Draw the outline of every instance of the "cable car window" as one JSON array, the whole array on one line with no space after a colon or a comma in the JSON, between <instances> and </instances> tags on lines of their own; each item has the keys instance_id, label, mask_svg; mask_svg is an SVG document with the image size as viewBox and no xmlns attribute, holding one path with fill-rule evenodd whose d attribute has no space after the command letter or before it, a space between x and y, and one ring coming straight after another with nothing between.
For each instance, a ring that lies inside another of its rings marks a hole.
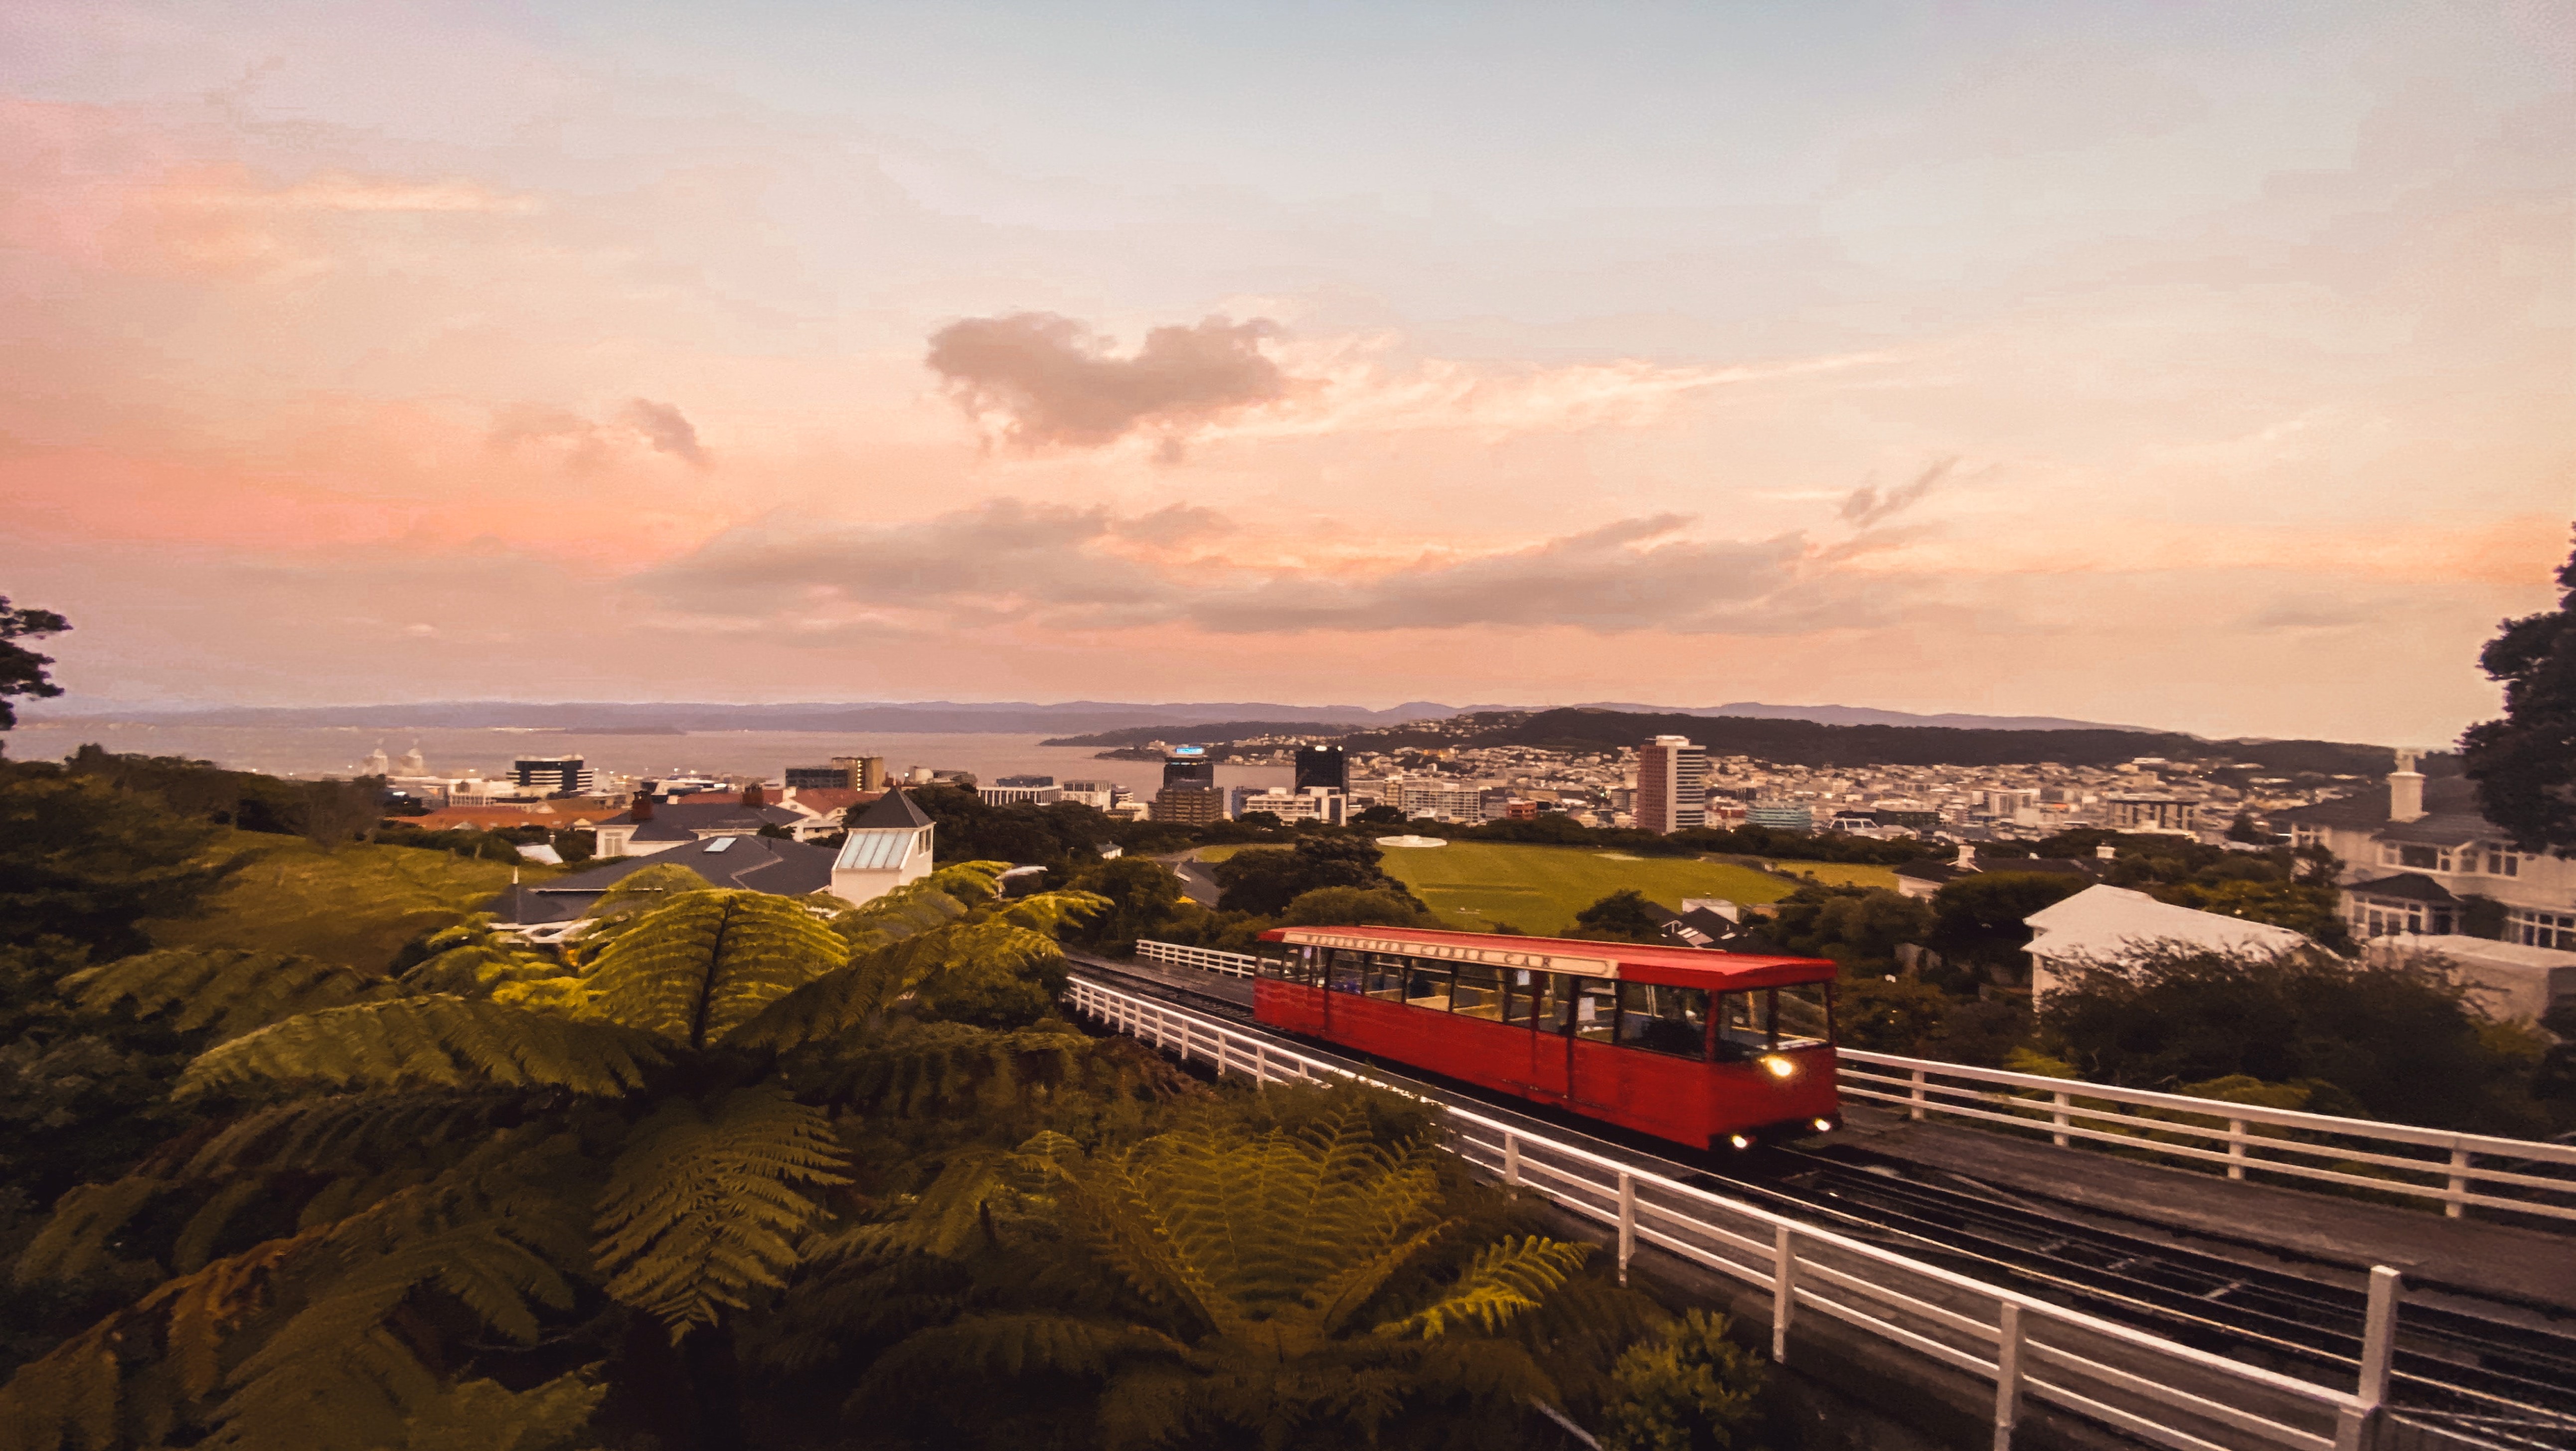
<instances>
[{"instance_id":1,"label":"cable car window","mask_svg":"<svg viewBox=\"0 0 2576 1451\"><path fill-rule=\"evenodd\" d=\"M1371 954L1368 959L1365 994L1374 999L1401 1002L1404 997L1404 958L1387 954Z\"/></svg>"},{"instance_id":2,"label":"cable car window","mask_svg":"<svg viewBox=\"0 0 2576 1451\"><path fill-rule=\"evenodd\" d=\"M1286 961L1285 969L1287 980L1300 985L1311 987L1316 985L1318 980L1317 970L1322 950L1312 944L1297 947Z\"/></svg>"},{"instance_id":3,"label":"cable car window","mask_svg":"<svg viewBox=\"0 0 2576 1451\"><path fill-rule=\"evenodd\" d=\"M1408 963L1404 1000L1411 1006L1437 1011L1447 1011L1450 1005L1452 978L1450 967L1445 963L1411 958Z\"/></svg>"},{"instance_id":4,"label":"cable car window","mask_svg":"<svg viewBox=\"0 0 2576 1451\"><path fill-rule=\"evenodd\" d=\"M1772 990L1775 1004L1772 1023L1774 1047L1797 1048L1824 1046L1832 1041L1830 982L1782 985Z\"/></svg>"},{"instance_id":5,"label":"cable car window","mask_svg":"<svg viewBox=\"0 0 2576 1451\"><path fill-rule=\"evenodd\" d=\"M1617 1012L1617 983L1612 979L1583 977L1573 979L1573 1019L1576 1036L1587 1040L1609 1042L1614 1040Z\"/></svg>"},{"instance_id":6,"label":"cable car window","mask_svg":"<svg viewBox=\"0 0 2576 1451\"><path fill-rule=\"evenodd\" d=\"M1460 1015L1492 1021L1501 1020L1503 1000L1501 969L1476 963L1459 963L1455 969L1455 985L1451 1010Z\"/></svg>"},{"instance_id":7,"label":"cable car window","mask_svg":"<svg viewBox=\"0 0 2576 1451\"><path fill-rule=\"evenodd\" d=\"M1547 975L1524 969L1510 969L1505 973L1506 987L1503 1021L1514 1026L1529 1026L1535 1015L1532 1008L1541 1005L1546 995Z\"/></svg>"},{"instance_id":8,"label":"cable car window","mask_svg":"<svg viewBox=\"0 0 2576 1451\"><path fill-rule=\"evenodd\" d=\"M1560 974L1539 974L1545 986L1538 1022L1539 1032L1562 1037L1569 1030L1573 1009L1573 978Z\"/></svg>"},{"instance_id":9,"label":"cable car window","mask_svg":"<svg viewBox=\"0 0 2576 1451\"><path fill-rule=\"evenodd\" d=\"M1622 1045L1698 1060L1706 1054L1710 991L1705 989L1636 982L1619 983L1620 1010L1617 1039Z\"/></svg>"},{"instance_id":10,"label":"cable car window","mask_svg":"<svg viewBox=\"0 0 2576 1451\"><path fill-rule=\"evenodd\" d=\"M1331 991L1356 995L1363 992L1365 984L1365 955L1345 949L1337 949L1330 953L1327 985Z\"/></svg>"},{"instance_id":11,"label":"cable car window","mask_svg":"<svg viewBox=\"0 0 2576 1451\"><path fill-rule=\"evenodd\" d=\"M1718 1061L1742 1061L1769 1050L1770 1043L1762 992L1722 992L1717 999L1717 1032L1715 1056Z\"/></svg>"}]
</instances>

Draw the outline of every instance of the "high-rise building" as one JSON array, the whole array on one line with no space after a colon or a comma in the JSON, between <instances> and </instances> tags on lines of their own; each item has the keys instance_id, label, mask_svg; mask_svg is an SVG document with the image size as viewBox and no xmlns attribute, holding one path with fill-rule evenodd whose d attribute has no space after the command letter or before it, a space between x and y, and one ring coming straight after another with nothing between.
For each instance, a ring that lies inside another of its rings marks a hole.
<instances>
[{"instance_id":1,"label":"high-rise building","mask_svg":"<svg viewBox=\"0 0 2576 1451\"><path fill-rule=\"evenodd\" d=\"M1176 747L1164 763L1162 783L1166 787L1185 787L1215 789L1215 762L1205 754L1205 747Z\"/></svg>"},{"instance_id":2,"label":"high-rise building","mask_svg":"<svg viewBox=\"0 0 2576 1451\"><path fill-rule=\"evenodd\" d=\"M884 759L878 756L841 756L832 758L828 766L787 767L784 772L784 786L796 789L846 789L866 791L882 791L888 785Z\"/></svg>"},{"instance_id":3,"label":"high-rise building","mask_svg":"<svg viewBox=\"0 0 2576 1451\"><path fill-rule=\"evenodd\" d=\"M1349 791L1349 775L1347 758L1342 746L1300 746L1295 755L1294 789L1299 791L1319 787L1341 792Z\"/></svg>"},{"instance_id":4,"label":"high-rise building","mask_svg":"<svg viewBox=\"0 0 2576 1451\"><path fill-rule=\"evenodd\" d=\"M597 788L597 774L586 767L584 758L577 756L520 758L514 762L515 781L521 788L539 788L551 793L585 793Z\"/></svg>"},{"instance_id":5,"label":"high-rise building","mask_svg":"<svg viewBox=\"0 0 2576 1451\"><path fill-rule=\"evenodd\" d=\"M1167 785L1158 792L1151 805L1151 817L1154 821L1193 826L1210 825L1225 819L1226 803L1224 793L1213 786Z\"/></svg>"},{"instance_id":6,"label":"high-rise building","mask_svg":"<svg viewBox=\"0 0 2576 1451\"><path fill-rule=\"evenodd\" d=\"M1639 747L1637 796L1634 812L1637 828L1660 835L1705 825L1706 753L1702 747L1679 735L1659 735Z\"/></svg>"}]
</instances>

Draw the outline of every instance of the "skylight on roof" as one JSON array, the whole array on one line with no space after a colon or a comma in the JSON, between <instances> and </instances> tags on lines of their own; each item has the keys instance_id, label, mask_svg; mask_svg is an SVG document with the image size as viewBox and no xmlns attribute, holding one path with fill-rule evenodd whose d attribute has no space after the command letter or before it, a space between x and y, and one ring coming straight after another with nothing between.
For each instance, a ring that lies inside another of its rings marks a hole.
<instances>
[{"instance_id":1,"label":"skylight on roof","mask_svg":"<svg viewBox=\"0 0 2576 1451\"><path fill-rule=\"evenodd\" d=\"M710 841L704 849L706 854L718 854L728 849L734 844L736 837L718 837Z\"/></svg>"}]
</instances>

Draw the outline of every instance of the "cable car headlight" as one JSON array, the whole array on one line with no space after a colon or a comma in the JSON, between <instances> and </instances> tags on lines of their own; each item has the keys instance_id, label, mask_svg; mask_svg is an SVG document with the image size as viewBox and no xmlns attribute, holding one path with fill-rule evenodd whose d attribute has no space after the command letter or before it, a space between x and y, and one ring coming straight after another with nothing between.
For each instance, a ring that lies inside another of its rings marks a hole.
<instances>
[{"instance_id":1,"label":"cable car headlight","mask_svg":"<svg viewBox=\"0 0 2576 1451\"><path fill-rule=\"evenodd\" d=\"M1793 1060L1783 1055L1771 1054L1760 1059L1761 1066L1774 1077L1785 1080L1795 1075L1797 1071L1797 1065Z\"/></svg>"},{"instance_id":2,"label":"cable car headlight","mask_svg":"<svg viewBox=\"0 0 2576 1451\"><path fill-rule=\"evenodd\" d=\"M1753 1140L1748 1136L1740 1133L1730 1136L1729 1142L1733 1148L1740 1151L1751 1147Z\"/></svg>"},{"instance_id":3,"label":"cable car headlight","mask_svg":"<svg viewBox=\"0 0 2576 1451\"><path fill-rule=\"evenodd\" d=\"M1830 1132L1834 1126L1831 1120L1824 1118L1818 1118L1812 1121L1815 1129L1819 1132Z\"/></svg>"}]
</instances>

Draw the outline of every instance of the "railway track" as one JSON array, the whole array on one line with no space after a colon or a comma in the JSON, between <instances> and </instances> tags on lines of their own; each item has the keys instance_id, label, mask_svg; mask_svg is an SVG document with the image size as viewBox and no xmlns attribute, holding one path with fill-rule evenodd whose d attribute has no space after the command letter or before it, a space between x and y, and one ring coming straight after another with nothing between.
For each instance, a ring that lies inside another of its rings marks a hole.
<instances>
[{"instance_id":1,"label":"railway track","mask_svg":"<svg viewBox=\"0 0 2576 1451\"><path fill-rule=\"evenodd\" d=\"M2249 1363L2325 1384L2348 1383L2358 1366L2366 1295L2323 1265L2314 1277L2152 1239L2006 1199L1991 1191L1934 1184L1846 1155L1781 1148L1725 1162L1456 1084L1324 1048L1322 1054L1436 1100L1452 1101L1582 1146L1888 1247L1918 1259ZM2405 1304L2393 1368L2390 1404L2406 1417L2476 1443L2536 1451L2576 1451L2576 1325L2555 1327L2418 1301ZM1095 959L1083 967L1315 1056L1319 1046L1257 1026L1247 1008L1227 997Z\"/></svg>"}]
</instances>

